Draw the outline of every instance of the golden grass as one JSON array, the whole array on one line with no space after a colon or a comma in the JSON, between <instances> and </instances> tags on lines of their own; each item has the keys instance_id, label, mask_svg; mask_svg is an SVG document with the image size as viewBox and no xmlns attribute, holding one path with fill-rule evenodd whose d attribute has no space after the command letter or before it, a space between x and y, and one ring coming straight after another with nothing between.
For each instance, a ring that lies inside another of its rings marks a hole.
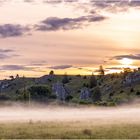
<instances>
[{"instance_id":1,"label":"golden grass","mask_svg":"<svg viewBox=\"0 0 140 140\"><path fill-rule=\"evenodd\" d=\"M106 125L108 124L100 125L96 125L91 122L92 123L80 122L34 122L30 121L27 123L6 123L0 124L0 138L3 139L29 139L35 138L38 139L43 139L47 138L49 139L53 138L66 139L81 139L85 138L86 139L91 138L100 139L104 138L105 139L136 139L140 138L140 124L114 124Z\"/></svg>"}]
</instances>

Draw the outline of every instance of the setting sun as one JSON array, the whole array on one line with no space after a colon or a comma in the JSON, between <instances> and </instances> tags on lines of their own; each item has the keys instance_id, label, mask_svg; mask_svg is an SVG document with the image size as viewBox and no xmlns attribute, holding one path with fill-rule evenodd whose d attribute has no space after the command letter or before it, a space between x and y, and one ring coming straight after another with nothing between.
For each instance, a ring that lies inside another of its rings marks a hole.
<instances>
[{"instance_id":1,"label":"setting sun","mask_svg":"<svg viewBox=\"0 0 140 140\"><path fill-rule=\"evenodd\" d=\"M123 65L129 65L133 64L133 60L132 59L124 58L120 60L120 63Z\"/></svg>"}]
</instances>

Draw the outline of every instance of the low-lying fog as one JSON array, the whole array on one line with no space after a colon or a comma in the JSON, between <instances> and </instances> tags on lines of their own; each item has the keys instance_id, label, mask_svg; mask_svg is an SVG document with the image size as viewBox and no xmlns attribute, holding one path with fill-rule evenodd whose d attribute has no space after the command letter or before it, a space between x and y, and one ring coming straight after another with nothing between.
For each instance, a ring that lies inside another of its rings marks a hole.
<instances>
[{"instance_id":1,"label":"low-lying fog","mask_svg":"<svg viewBox=\"0 0 140 140\"><path fill-rule=\"evenodd\" d=\"M35 122L42 121L40 122L46 121L44 122L51 121L55 122L58 121L64 121L62 122L69 121L81 121L83 122L88 121L96 124L120 123L126 122L129 123L140 123L140 104L134 105L135 104L132 105L116 107L65 107L59 106L61 107L55 106L50 106L46 105L42 106L37 106L37 105L33 107L26 106L14 105L10 107L0 107L0 123L3 122L27 122L31 121Z\"/></svg>"}]
</instances>

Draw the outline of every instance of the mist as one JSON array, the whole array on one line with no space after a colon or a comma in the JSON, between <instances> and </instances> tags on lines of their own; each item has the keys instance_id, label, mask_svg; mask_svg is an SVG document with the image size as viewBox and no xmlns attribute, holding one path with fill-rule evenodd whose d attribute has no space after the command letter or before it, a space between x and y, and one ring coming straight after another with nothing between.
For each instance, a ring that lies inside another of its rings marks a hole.
<instances>
[{"instance_id":1,"label":"mist","mask_svg":"<svg viewBox=\"0 0 140 140\"><path fill-rule=\"evenodd\" d=\"M136 104L126 105L115 107L105 107L85 106L80 106L72 107L49 105L35 105L27 106L16 104L15 104L11 106L0 106L0 123L15 122L31 122L29 121L36 122L91 122L97 124L113 124L118 123L116 124L123 123L140 123L140 104L138 103Z\"/></svg>"}]
</instances>

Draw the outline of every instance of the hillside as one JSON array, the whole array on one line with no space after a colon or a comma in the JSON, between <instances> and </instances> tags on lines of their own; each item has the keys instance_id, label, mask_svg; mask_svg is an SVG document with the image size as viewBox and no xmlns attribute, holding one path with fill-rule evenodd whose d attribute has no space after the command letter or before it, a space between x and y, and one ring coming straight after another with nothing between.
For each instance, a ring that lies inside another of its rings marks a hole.
<instances>
[{"instance_id":1,"label":"hillside","mask_svg":"<svg viewBox=\"0 0 140 140\"><path fill-rule=\"evenodd\" d=\"M34 78L18 77L8 80L1 80L0 83L0 100L3 101L27 101L43 102L47 103L52 102L72 103L85 104L95 104L99 105L110 106L130 102L136 99L139 99L140 95L140 75L139 71L134 71L136 72L131 72L118 74L114 74L95 76L94 75L88 76L84 76L78 75L74 76L66 75L56 75L52 73L53 74L43 76L39 78Z\"/></svg>"}]
</instances>

